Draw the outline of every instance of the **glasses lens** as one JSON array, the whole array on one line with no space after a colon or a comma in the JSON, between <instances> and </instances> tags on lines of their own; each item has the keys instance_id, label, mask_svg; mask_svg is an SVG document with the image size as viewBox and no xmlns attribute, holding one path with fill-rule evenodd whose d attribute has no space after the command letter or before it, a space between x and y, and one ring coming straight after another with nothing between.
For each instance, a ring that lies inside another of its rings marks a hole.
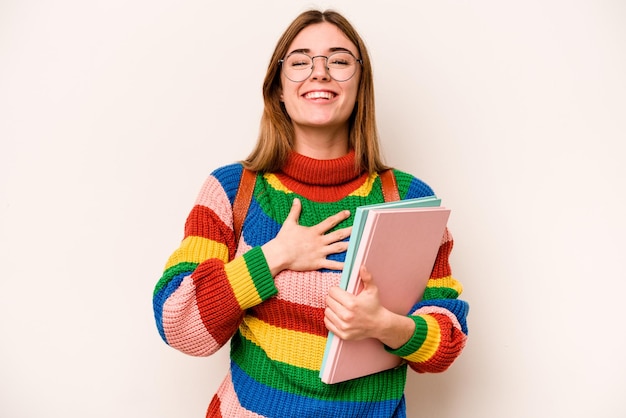
<instances>
[{"instance_id":1,"label":"glasses lens","mask_svg":"<svg viewBox=\"0 0 626 418\"><path fill-rule=\"evenodd\" d=\"M311 73L312 67L312 59L308 55L301 53L293 53L286 57L283 63L283 67L286 77L292 81L297 82L301 82L308 78Z\"/></svg>"},{"instance_id":2,"label":"glasses lens","mask_svg":"<svg viewBox=\"0 0 626 418\"><path fill-rule=\"evenodd\" d=\"M328 58L327 66L330 76L337 81L345 81L351 78L355 74L357 66L355 57L352 54L343 52L332 53Z\"/></svg>"},{"instance_id":3,"label":"glasses lens","mask_svg":"<svg viewBox=\"0 0 626 418\"><path fill-rule=\"evenodd\" d=\"M327 70L330 76L335 80L340 82L349 80L355 74L357 67L357 60L352 54L345 52L337 52L326 57L322 56L314 57L318 59L317 65L321 65L326 64ZM313 58L303 53L293 53L286 57L283 62L283 70L286 77L293 82L301 82L305 80L312 74L313 66ZM326 62L320 64L319 59L326 58Z\"/></svg>"}]
</instances>

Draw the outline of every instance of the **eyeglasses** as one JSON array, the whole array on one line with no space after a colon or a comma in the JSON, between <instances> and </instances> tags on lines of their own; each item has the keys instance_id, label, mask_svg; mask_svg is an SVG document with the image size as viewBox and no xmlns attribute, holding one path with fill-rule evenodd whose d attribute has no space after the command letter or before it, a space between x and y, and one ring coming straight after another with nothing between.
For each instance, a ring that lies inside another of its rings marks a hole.
<instances>
[{"instance_id":1,"label":"eyeglasses","mask_svg":"<svg viewBox=\"0 0 626 418\"><path fill-rule=\"evenodd\" d=\"M356 58L350 51L339 51L326 56L320 55L312 57L304 53L298 52L291 53L285 58L278 62L282 66L285 76L290 80L294 82L301 82L309 78L313 71L315 58L325 58L325 67L330 77L339 82L343 82L352 78L357 70L357 63L362 64L362 60Z\"/></svg>"}]
</instances>

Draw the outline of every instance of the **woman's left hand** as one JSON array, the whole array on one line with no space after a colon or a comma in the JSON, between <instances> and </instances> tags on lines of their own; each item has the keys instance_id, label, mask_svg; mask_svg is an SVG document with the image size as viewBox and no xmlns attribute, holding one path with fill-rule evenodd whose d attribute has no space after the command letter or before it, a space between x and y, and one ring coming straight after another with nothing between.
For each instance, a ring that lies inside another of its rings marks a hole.
<instances>
[{"instance_id":1,"label":"woman's left hand","mask_svg":"<svg viewBox=\"0 0 626 418\"><path fill-rule=\"evenodd\" d=\"M413 320L405 316L395 314L380 304L378 289L371 275L363 265L360 270L360 276L362 284L362 290L356 295L347 292L337 287L331 288L326 300L327 305L324 319L326 327L338 337L344 340L359 340L367 338L375 338L392 348L398 348L407 342L414 332L415 324Z\"/></svg>"}]
</instances>

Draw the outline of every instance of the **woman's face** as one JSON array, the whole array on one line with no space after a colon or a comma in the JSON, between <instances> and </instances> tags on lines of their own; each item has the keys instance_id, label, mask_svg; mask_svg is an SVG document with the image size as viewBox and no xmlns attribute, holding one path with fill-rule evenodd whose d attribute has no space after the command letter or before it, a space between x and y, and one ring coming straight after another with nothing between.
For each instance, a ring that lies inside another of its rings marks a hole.
<instances>
[{"instance_id":1,"label":"woman's face","mask_svg":"<svg viewBox=\"0 0 626 418\"><path fill-rule=\"evenodd\" d=\"M349 80L340 82L331 78L326 68L326 60L322 58L315 58L313 71L308 78L300 82L294 82L287 78L284 71L281 72L282 91L281 98L292 121L296 134L304 129L317 128L344 129L355 106L361 72L360 64L357 63L356 73ZM356 58L360 58L356 47L337 26L327 22L307 26L295 37L288 50L287 55L295 51L303 52L311 57L320 56L327 56L336 51L350 51Z\"/></svg>"}]
</instances>

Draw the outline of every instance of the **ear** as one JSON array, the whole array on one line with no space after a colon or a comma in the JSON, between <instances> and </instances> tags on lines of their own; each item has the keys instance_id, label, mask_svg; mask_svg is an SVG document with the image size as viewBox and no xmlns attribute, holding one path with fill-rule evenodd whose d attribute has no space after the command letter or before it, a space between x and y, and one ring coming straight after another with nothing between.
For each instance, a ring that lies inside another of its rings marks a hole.
<instances>
[{"instance_id":1,"label":"ear","mask_svg":"<svg viewBox=\"0 0 626 418\"><path fill-rule=\"evenodd\" d=\"M276 90L277 90L277 94L278 92L280 102L284 102L284 89L283 91L282 83L279 83L279 85Z\"/></svg>"}]
</instances>

